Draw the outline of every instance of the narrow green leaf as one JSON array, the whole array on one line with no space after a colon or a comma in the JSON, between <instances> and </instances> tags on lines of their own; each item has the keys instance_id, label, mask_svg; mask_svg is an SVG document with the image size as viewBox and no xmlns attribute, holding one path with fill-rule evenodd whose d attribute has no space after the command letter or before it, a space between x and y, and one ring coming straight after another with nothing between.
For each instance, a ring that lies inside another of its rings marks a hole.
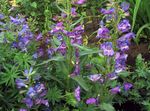
<instances>
[{"instance_id":1,"label":"narrow green leaf","mask_svg":"<svg viewBox=\"0 0 150 111\"><path fill-rule=\"evenodd\" d=\"M63 61L64 59L64 57L62 56L54 56L56 57L52 57L52 58L42 62L42 63L35 65L38 66L43 65L48 63L52 61Z\"/></svg>"},{"instance_id":2,"label":"narrow green leaf","mask_svg":"<svg viewBox=\"0 0 150 111\"><path fill-rule=\"evenodd\" d=\"M75 76L77 77L73 77L73 81L74 79L84 90L89 91L89 86L84 79L80 76Z\"/></svg>"},{"instance_id":3,"label":"narrow green leaf","mask_svg":"<svg viewBox=\"0 0 150 111\"><path fill-rule=\"evenodd\" d=\"M133 31L135 24L136 19L138 10L141 2L141 0L136 0L136 2L133 15L132 28L131 32L132 31Z\"/></svg>"},{"instance_id":4,"label":"narrow green leaf","mask_svg":"<svg viewBox=\"0 0 150 111\"><path fill-rule=\"evenodd\" d=\"M142 31L146 28L150 29L148 28L150 28L150 23L146 23L148 24L143 25L138 31L136 35L136 38L134 39L137 44L138 44L138 43L140 40L140 35Z\"/></svg>"}]
</instances>

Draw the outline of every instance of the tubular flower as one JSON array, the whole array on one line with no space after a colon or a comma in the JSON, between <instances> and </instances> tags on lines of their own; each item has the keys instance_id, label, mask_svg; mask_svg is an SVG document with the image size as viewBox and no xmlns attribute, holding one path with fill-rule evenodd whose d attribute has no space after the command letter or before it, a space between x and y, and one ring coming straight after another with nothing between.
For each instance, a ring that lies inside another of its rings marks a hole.
<instances>
[{"instance_id":1,"label":"tubular flower","mask_svg":"<svg viewBox=\"0 0 150 111\"><path fill-rule=\"evenodd\" d=\"M129 10L130 6L131 5L127 2L122 2L121 5L121 9L125 11L125 12Z\"/></svg>"},{"instance_id":2,"label":"tubular flower","mask_svg":"<svg viewBox=\"0 0 150 111\"><path fill-rule=\"evenodd\" d=\"M82 100L80 98L80 89L81 91L80 86L79 86L75 89L74 93L76 100L78 101Z\"/></svg>"},{"instance_id":3,"label":"tubular flower","mask_svg":"<svg viewBox=\"0 0 150 111\"><path fill-rule=\"evenodd\" d=\"M120 86L116 86L118 87L115 87L110 90L112 94L116 94L120 92L121 91Z\"/></svg>"},{"instance_id":4,"label":"tubular flower","mask_svg":"<svg viewBox=\"0 0 150 111\"><path fill-rule=\"evenodd\" d=\"M110 37L110 32L108 28L104 27L100 28L99 27L96 38L109 39Z\"/></svg>"},{"instance_id":5,"label":"tubular flower","mask_svg":"<svg viewBox=\"0 0 150 111\"><path fill-rule=\"evenodd\" d=\"M96 104L97 103L97 99L95 98L90 98L86 100L86 104Z\"/></svg>"},{"instance_id":6,"label":"tubular flower","mask_svg":"<svg viewBox=\"0 0 150 111\"><path fill-rule=\"evenodd\" d=\"M113 14L115 11L115 9L114 8L106 9L102 8L100 11L101 13L105 15L109 14Z\"/></svg>"},{"instance_id":7,"label":"tubular flower","mask_svg":"<svg viewBox=\"0 0 150 111\"><path fill-rule=\"evenodd\" d=\"M95 82L99 80L101 78L101 74L95 74L91 75L88 77L91 81Z\"/></svg>"},{"instance_id":8,"label":"tubular flower","mask_svg":"<svg viewBox=\"0 0 150 111\"><path fill-rule=\"evenodd\" d=\"M106 42L102 44L101 45L100 47L103 52L103 53L105 56L109 56L110 57L114 55L114 51L112 46L112 42Z\"/></svg>"},{"instance_id":9,"label":"tubular flower","mask_svg":"<svg viewBox=\"0 0 150 111\"><path fill-rule=\"evenodd\" d=\"M127 91L129 90L134 86L130 83L124 83L124 90Z\"/></svg>"},{"instance_id":10,"label":"tubular flower","mask_svg":"<svg viewBox=\"0 0 150 111\"><path fill-rule=\"evenodd\" d=\"M125 19L124 19L118 24L118 30L123 33L128 32L131 28L131 24L130 26L129 20Z\"/></svg>"}]
</instances>

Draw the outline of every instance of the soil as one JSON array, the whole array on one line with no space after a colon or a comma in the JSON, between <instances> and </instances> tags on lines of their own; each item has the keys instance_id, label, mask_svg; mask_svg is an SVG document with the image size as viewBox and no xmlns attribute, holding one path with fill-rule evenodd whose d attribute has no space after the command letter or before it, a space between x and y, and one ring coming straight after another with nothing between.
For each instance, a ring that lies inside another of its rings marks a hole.
<instances>
[{"instance_id":1,"label":"soil","mask_svg":"<svg viewBox=\"0 0 150 111\"><path fill-rule=\"evenodd\" d=\"M119 104L115 104L114 106L116 111L142 111L142 110L139 104L136 104L131 101L127 101L127 102L123 104L120 106Z\"/></svg>"},{"instance_id":2,"label":"soil","mask_svg":"<svg viewBox=\"0 0 150 111\"><path fill-rule=\"evenodd\" d=\"M141 54L145 61L150 61L150 49L148 49L148 48L150 44L150 42L146 42L148 43L141 43L138 45L134 43L132 43L130 47L128 52L126 53L128 53L127 64L133 67L135 66L135 61L138 54Z\"/></svg>"}]
</instances>

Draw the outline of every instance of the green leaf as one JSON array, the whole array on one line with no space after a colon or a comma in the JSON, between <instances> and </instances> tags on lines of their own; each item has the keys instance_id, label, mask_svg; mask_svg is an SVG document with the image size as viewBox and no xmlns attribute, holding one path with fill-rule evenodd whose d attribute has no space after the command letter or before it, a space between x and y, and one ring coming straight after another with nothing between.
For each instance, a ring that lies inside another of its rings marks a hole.
<instances>
[{"instance_id":1,"label":"green leaf","mask_svg":"<svg viewBox=\"0 0 150 111\"><path fill-rule=\"evenodd\" d=\"M132 31L133 31L135 24L136 19L138 10L141 2L141 0L136 0L136 2L133 15L132 28L131 32Z\"/></svg>"},{"instance_id":2,"label":"green leaf","mask_svg":"<svg viewBox=\"0 0 150 111\"><path fill-rule=\"evenodd\" d=\"M96 53L100 53L98 54L103 55L99 52L101 51L97 48L94 48L90 49L84 46L76 45L78 44L73 44L73 46L78 47L80 50L81 48L80 55L81 56L88 55Z\"/></svg>"},{"instance_id":3,"label":"green leaf","mask_svg":"<svg viewBox=\"0 0 150 111\"><path fill-rule=\"evenodd\" d=\"M35 65L38 66L43 65L48 63L52 61L64 61L64 57L62 56L54 56L56 57L52 57L52 58L42 62L42 63Z\"/></svg>"},{"instance_id":4,"label":"green leaf","mask_svg":"<svg viewBox=\"0 0 150 111\"><path fill-rule=\"evenodd\" d=\"M89 91L89 86L85 80L80 76L76 76L76 77L71 78L76 81L84 90Z\"/></svg>"},{"instance_id":5,"label":"green leaf","mask_svg":"<svg viewBox=\"0 0 150 111\"><path fill-rule=\"evenodd\" d=\"M139 43L140 39L140 35L142 31L146 28L150 29L148 28L150 28L150 23L146 23L148 24L143 25L138 31L136 35L136 38L134 39L137 44Z\"/></svg>"},{"instance_id":6,"label":"green leaf","mask_svg":"<svg viewBox=\"0 0 150 111\"><path fill-rule=\"evenodd\" d=\"M114 107L110 104L106 103L102 103L100 106L101 110L108 111L115 111Z\"/></svg>"},{"instance_id":7,"label":"green leaf","mask_svg":"<svg viewBox=\"0 0 150 111\"><path fill-rule=\"evenodd\" d=\"M73 93L66 92L65 98L67 103L68 104L75 107L77 104L77 102Z\"/></svg>"},{"instance_id":8,"label":"green leaf","mask_svg":"<svg viewBox=\"0 0 150 111\"><path fill-rule=\"evenodd\" d=\"M32 2L30 5L34 8L37 8L37 3L36 2Z\"/></svg>"},{"instance_id":9,"label":"green leaf","mask_svg":"<svg viewBox=\"0 0 150 111\"><path fill-rule=\"evenodd\" d=\"M55 104L55 102L59 102L61 99L61 94L62 96L61 90L56 87L52 88L49 88L48 90L48 94L47 92L46 98L49 98L47 99L53 103L51 104Z\"/></svg>"}]
</instances>

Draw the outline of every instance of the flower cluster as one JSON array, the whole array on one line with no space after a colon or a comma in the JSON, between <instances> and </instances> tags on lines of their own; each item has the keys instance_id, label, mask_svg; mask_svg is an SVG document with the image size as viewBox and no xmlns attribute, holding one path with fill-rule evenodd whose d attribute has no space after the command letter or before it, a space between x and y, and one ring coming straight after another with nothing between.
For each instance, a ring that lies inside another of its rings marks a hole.
<instances>
[{"instance_id":1,"label":"flower cluster","mask_svg":"<svg viewBox=\"0 0 150 111\"><path fill-rule=\"evenodd\" d=\"M110 56L112 58L114 58L115 63L114 67L114 71L112 71L112 73L107 74L107 78L110 80L113 80L117 78L118 77L118 73L122 72L122 71L126 70L126 64L127 56L129 56L125 53L129 48L130 42L133 37L134 39L134 33L130 32L131 26L128 19L123 18L119 23L117 26L118 29L115 31L118 31L118 34L122 36L121 37L117 39L117 40L111 37L111 34L109 29L105 26L103 21L102 20L100 26L102 27L98 29L97 35L96 37L104 40L105 42L100 45L100 49L102 50L104 56L107 56L110 60ZM100 13L101 12L104 16L105 14L106 22L106 24L108 20L108 16L110 17L109 21L113 21L112 22L117 20L117 16L116 9L114 8L109 7L108 9L101 9ZM123 13L129 12L128 11L129 7L129 3L125 2L122 2L120 6L122 9ZM110 90L112 94L115 94L121 91L120 86L116 86ZM131 85L130 85L129 89L133 86ZM111 40L109 42L105 40ZM111 41L112 38L113 41ZM116 34L115 36L117 36ZM116 46L118 47L115 47Z\"/></svg>"},{"instance_id":2,"label":"flower cluster","mask_svg":"<svg viewBox=\"0 0 150 111\"><path fill-rule=\"evenodd\" d=\"M18 37L16 38L17 40L12 43L12 47L15 48L21 49L22 51L27 52L27 47L32 39L33 39L33 35L32 32L31 32L29 27L28 24L27 24L25 19L23 18L17 18L19 17L14 18L10 16L10 19L11 23L17 26L19 25L21 28L22 29L18 31L18 35L15 35Z\"/></svg>"},{"instance_id":3,"label":"flower cluster","mask_svg":"<svg viewBox=\"0 0 150 111\"><path fill-rule=\"evenodd\" d=\"M46 106L46 107L50 107L49 106L48 100L44 99L44 97L47 93L47 91L44 84L39 82L37 82L33 85L32 86L28 85L30 84L30 75L32 75L32 73L35 73L31 71L33 70L31 66L30 70L25 70L24 73L25 78L23 79L19 79L21 78L16 79L16 82L17 88L21 90L21 88L25 88L27 89L26 96L22 101L24 103L25 103L28 108L32 108L32 106L36 105L40 105L42 104ZM25 111L23 110L28 111L25 109L20 109L20 111ZM40 78L35 78L34 81L36 81Z\"/></svg>"}]
</instances>

